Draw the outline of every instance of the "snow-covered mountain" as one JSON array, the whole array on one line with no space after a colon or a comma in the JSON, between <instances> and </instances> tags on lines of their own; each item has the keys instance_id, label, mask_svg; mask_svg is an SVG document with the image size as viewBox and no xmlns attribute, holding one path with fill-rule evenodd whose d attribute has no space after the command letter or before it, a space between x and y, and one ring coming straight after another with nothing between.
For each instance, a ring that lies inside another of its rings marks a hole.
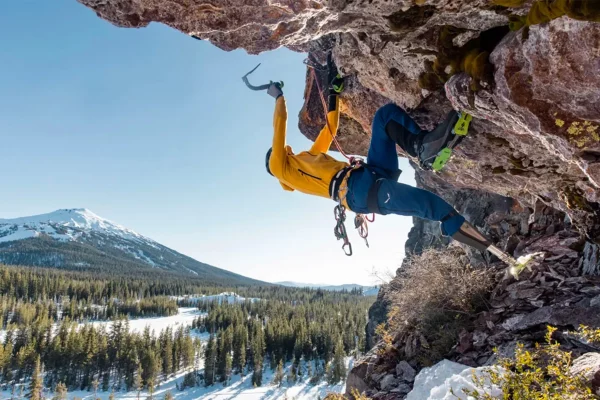
<instances>
[{"instance_id":1,"label":"snow-covered mountain","mask_svg":"<svg viewBox=\"0 0 600 400\"><path fill-rule=\"evenodd\" d=\"M0 263L72 269L83 269L119 273L141 272L150 271L175 273L205 279L210 283L235 284L254 284L263 283L202 263L175 251L129 229L103 218L84 208L63 209L47 214L11 219L0 219Z\"/></svg>"},{"instance_id":2,"label":"snow-covered mountain","mask_svg":"<svg viewBox=\"0 0 600 400\"><path fill-rule=\"evenodd\" d=\"M154 241L120 225L105 219L84 208L62 209L51 213L12 219L0 219L0 243L45 235L61 241L77 241L83 235L94 232L123 239L142 242L153 245Z\"/></svg>"}]
</instances>

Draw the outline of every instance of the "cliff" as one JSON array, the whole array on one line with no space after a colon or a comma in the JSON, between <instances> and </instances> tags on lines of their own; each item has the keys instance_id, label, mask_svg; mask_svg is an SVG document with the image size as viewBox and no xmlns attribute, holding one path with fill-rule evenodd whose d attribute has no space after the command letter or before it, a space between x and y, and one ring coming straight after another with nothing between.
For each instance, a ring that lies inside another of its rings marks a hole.
<instances>
[{"instance_id":1,"label":"cliff","mask_svg":"<svg viewBox=\"0 0 600 400\"><path fill-rule=\"evenodd\" d=\"M516 341L534 341L548 322L568 329L583 321L598 327L594 309L600 289L594 276L600 274L600 221L598 211L600 180L600 22L600 7L589 0L585 13L573 8L541 17L533 12L540 3L534 0L282 0L276 3L268 0L77 0L96 11L99 16L120 27L141 28L152 22L162 23L227 51L241 48L253 54L283 46L306 53L323 64L329 51L346 79L339 139L346 152L365 155L369 144L371 118L379 106L393 101L407 110L424 129L432 129L452 108L471 113L474 118L470 132L441 174L415 170L418 185L440 194L503 248L515 255L544 250L546 257L519 282L503 280L500 271L486 299L489 309L474 316L471 326L455 338L456 345L445 356L474 366L490 362L492 346L509 347ZM377 398L399 398L400 392L383 391L380 382L403 360L418 370L424 364L417 359L421 341L405 332L396 332L393 351L386 356L374 351L351 371L349 385L366 390ZM321 102L313 74L307 70L304 108L300 111L300 131L313 140L324 123ZM436 223L417 220L407 243L407 254L419 254L427 247L443 248L449 241L441 237ZM385 322L393 302L389 293L395 289L393 284L380 292L380 298L370 312L369 342L377 347L376 324ZM466 249L471 265L500 268L493 258ZM325 85L325 75L317 71L316 76Z\"/></svg>"}]
</instances>

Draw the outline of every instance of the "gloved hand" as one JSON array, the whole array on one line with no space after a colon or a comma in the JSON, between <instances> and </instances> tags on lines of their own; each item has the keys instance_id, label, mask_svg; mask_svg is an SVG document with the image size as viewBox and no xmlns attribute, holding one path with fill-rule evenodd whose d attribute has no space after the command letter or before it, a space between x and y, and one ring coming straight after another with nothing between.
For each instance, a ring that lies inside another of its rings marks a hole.
<instances>
[{"instance_id":1,"label":"gloved hand","mask_svg":"<svg viewBox=\"0 0 600 400\"><path fill-rule=\"evenodd\" d=\"M269 87L267 91L268 94L276 99L283 95L281 82L271 82Z\"/></svg>"},{"instance_id":2,"label":"gloved hand","mask_svg":"<svg viewBox=\"0 0 600 400\"><path fill-rule=\"evenodd\" d=\"M329 53L327 59L328 72L329 92L330 95L339 95L344 89L344 79L339 73L337 67L333 61L331 52Z\"/></svg>"}]
</instances>

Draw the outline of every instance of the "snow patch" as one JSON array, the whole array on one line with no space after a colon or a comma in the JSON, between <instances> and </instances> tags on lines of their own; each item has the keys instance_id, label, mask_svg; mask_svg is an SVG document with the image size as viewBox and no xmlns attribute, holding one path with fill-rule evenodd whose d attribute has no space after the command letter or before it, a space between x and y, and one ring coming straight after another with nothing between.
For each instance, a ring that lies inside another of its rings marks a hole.
<instances>
[{"instance_id":1,"label":"snow patch","mask_svg":"<svg viewBox=\"0 0 600 400\"><path fill-rule=\"evenodd\" d=\"M29 230L23 227L18 226L16 229L3 229L0 227L0 243L26 239L29 238L36 237L40 235L37 231Z\"/></svg>"},{"instance_id":2,"label":"snow patch","mask_svg":"<svg viewBox=\"0 0 600 400\"><path fill-rule=\"evenodd\" d=\"M415 379L413 390L407 395L406 400L472 400L473 398L464 394L463 389L473 390L476 389L498 399L502 399L502 391L488 382L484 390L476 387L473 382L473 373L480 378L486 369L497 367L485 367L473 368L447 360L444 360L431 367L422 369L418 374Z\"/></svg>"},{"instance_id":3,"label":"snow patch","mask_svg":"<svg viewBox=\"0 0 600 400\"><path fill-rule=\"evenodd\" d=\"M196 307L180 307L177 315L166 317L131 319L129 321L129 327L132 332L142 333L148 325L156 336L163 330L170 326L174 331L181 327L190 327L195 319L207 313L200 312ZM96 327L105 326L109 331L113 323L112 321L95 321L90 323Z\"/></svg>"},{"instance_id":4,"label":"snow patch","mask_svg":"<svg viewBox=\"0 0 600 400\"><path fill-rule=\"evenodd\" d=\"M230 292L224 292L217 295L195 295L175 296L171 296L172 299L179 301L183 301L189 304L193 304L216 301L220 304L226 303L229 304L242 303L247 301L255 302L261 300L257 298L245 298L241 296L236 293Z\"/></svg>"}]
</instances>

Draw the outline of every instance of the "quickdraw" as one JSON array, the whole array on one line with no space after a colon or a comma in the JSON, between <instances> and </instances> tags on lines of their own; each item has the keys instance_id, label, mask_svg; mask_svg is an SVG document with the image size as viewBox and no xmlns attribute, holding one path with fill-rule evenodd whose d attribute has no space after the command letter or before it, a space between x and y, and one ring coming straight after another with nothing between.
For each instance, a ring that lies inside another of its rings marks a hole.
<instances>
[{"instance_id":1,"label":"quickdraw","mask_svg":"<svg viewBox=\"0 0 600 400\"><path fill-rule=\"evenodd\" d=\"M347 234L345 226L346 216L346 207L341 204L336 205L334 209L334 215L336 222L334 229L334 234L337 240L343 240L344 242L342 249L347 256L353 256L352 245ZM367 248L369 248L368 235L368 222L374 222L374 213L372 218L370 221L364 214L356 214L354 221L354 225L359 235L365 242Z\"/></svg>"},{"instance_id":2,"label":"quickdraw","mask_svg":"<svg viewBox=\"0 0 600 400\"><path fill-rule=\"evenodd\" d=\"M335 236L339 240L343 239L344 241L342 248L347 256L352 256L352 247L347 235L344 223L346 219L346 208L344 205L346 187L344 187L344 195L339 197L339 204L334 207L334 214L336 221L336 225L334 229ZM375 222L375 214L373 214L371 220L365 215L357 213L354 219L354 226L361 238L365 240L365 244L369 249L368 236L368 222ZM349 173L353 170L363 167L364 163L361 159L352 158L351 163L352 169ZM339 187L338 192L342 192L342 187ZM349 251L345 250L348 246Z\"/></svg>"},{"instance_id":3,"label":"quickdraw","mask_svg":"<svg viewBox=\"0 0 600 400\"><path fill-rule=\"evenodd\" d=\"M344 206L340 204L334 208L334 216L336 220L336 225L334 229L334 233L337 240L342 240L344 241L342 249L347 256L352 256L352 246L349 240L345 226L346 215Z\"/></svg>"},{"instance_id":4,"label":"quickdraw","mask_svg":"<svg viewBox=\"0 0 600 400\"><path fill-rule=\"evenodd\" d=\"M360 237L364 239L366 244L367 248L369 248L369 244L367 239L368 235L368 222L367 224L368 219L363 215L358 213L355 217L354 222L355 228L356 228L358 232Z\"/></svg>"},{"instance_id":5,"label":"quickdraw","mask_svg":"<svg viewBox=\"0 0 600 400\"><path fill-rule=\"evenodd\" d=\"M346 219L346 207L342 204L344 199L340 198L340 203L334 209L334 214L336 221L336 225L334 229L334 233L337 240L345 240L342 249L347 256L352 256L352 246L349 240L346 229L344 224ZM327 104L324 97L318 77L315 71L325 71L327 69L308 57L304 62L311 71L312 77L316 84L317 88L323 107L325 114L325 120L330 132L332 133L327 116ZM355 228L357 229L360 237L364 239L367 247L370 247L367 239L368 235L368 222L375 222L375 213L371 219L361 214L356 214L354 221ZM350 156L344 152L339 142L336 137L332 135L333 142L338 150L348 161L353 167L358 168L365 164L361 158Z\"/></svg>"}]
</instances>

